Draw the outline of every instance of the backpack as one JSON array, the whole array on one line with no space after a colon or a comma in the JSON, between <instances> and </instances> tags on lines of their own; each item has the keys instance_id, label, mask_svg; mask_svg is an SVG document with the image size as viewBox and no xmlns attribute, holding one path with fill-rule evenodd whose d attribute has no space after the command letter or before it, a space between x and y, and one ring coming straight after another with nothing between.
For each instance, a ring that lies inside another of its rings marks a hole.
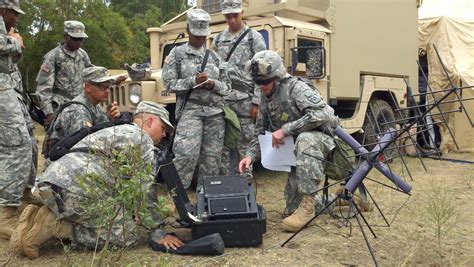
<instances>
[{"instance_id":1,"label":"backpack","mask_svg":"<svg viewBox=\"0 0 474 267\"><path fill-rule=\"evenodd\" d=\"M239 119L236 113L228 106L224 106L223 111L224 111L225 127L224 145L228 148L231 149L237 149L241 141L241 127Z\"/></svg>"},{"instance_id":2,"label":"backpack","mask_svg":"<svg viewBox=\"0 0 474 267\"><path fill-rule=\"evenodd\" d=\"M334 137L334 139L336 146L331 152L331 154L326 164L324 172L327 178L338 181L345 179L350 175L355 165L355 153L353 149L346 143L338 137Z\"/></svg>"},{"instance_id":3,"label":"backpack","mask_svg":"<svg viewBox=\"0 0 474 267\"><path fill-rule=\"evenodd\" d=\"M132 123L129 121L118 120L120 121L111 121L98 124L88 128L83 128L72 134L59 141L50 149L49 154L49 160L53 161L57 160L63 156L68 153L75 152L81 152L88 153L91 151L87 148L70 149L84 138L89 135L100 130L114 126L125 124L130 124Z\"/></svg>"},{"instance_id":4,"label":"backpack","mask_svg":"<svg viewBox=\"0 0 474 267\"><path fill-rule=\"evenodd\" d=\"M47 129L46 130L45 137L42 148L42 154L45 158L49 158L50 156L50 151L55 144L60 140L52 138L51 137L51 136L53 129L58 117L63 110L67 107L73 104L78 104L83 106L87 109L90 114L93 121L93 125L95 122L93 114L89 107L83 103L76 101L70 101L59 106L57 110L56 110L54 114L54 118Z\"/></svg>"}]
</instances>

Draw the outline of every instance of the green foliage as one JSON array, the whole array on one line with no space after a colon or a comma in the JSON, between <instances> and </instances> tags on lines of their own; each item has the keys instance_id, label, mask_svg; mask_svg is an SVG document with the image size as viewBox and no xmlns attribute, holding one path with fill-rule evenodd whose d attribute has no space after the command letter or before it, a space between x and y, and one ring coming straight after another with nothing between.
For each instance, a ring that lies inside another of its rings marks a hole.
<instances>
[{"instance_id":1,"label":"green foliage","mask_svg":"<svg viewBox=\"0 0 474 267\"><path fill-rule=\"evenodd\" d=\"M107 153L103 151L94 153L100 158L101 166L105 171L106 175L100 175L96 173L87 173L78 177L78 182L85 198L79 203L80 211L84 217L89 219L95 227L103 229L107 236L103 250L107 250L111 228L118 223L124 228L124 233L131 233L134 229L134 225L139 225L148 229L158 227L157 222L152 218L153 213L163 214L164 198L160 198L158 202L150 206L150 202L147 194L152 193L150 186L154 181L152 166L144 162L142 158L142 152L140 146L130 146L117 150L113 150ZM125 235L124 240L128 240Z\"/></svg>"},{"instance_id":2,"label":"green foliage","mask_svg":"<svg viewBox=\"0 0 474 267\"><path fill-rule=\"evenodd\" d=\"M125 63L142 62L149 57L149 40L145 30L150 27L158 27L165 21L187 9L187 0L112 0L109 6L102 1L39 0L31 0L29 1L21 1L21 8L25 11L26 15L21 15L18 29L23 38L25 46L22 60L19 65L23 78L24 83L30 91L34 91L36 86L35 79L45 54L63 41L63 24L65 20L78 20L84 23L89 37L84 43L83 47L88 53L93 65L103 66L107 68L120 68Z\"/></svg>"},{"instance_id":3,"label":"green foliage","mask_svg":"<svg viewBox=\"0 0 474 267\"><path fill-rule=\"evenodd\" d=\"M458 219L456 208L454 193L449 191L447 188L433 181L432 182L432 191L430 195L430 200L426 208L426 213L429 225L435 232L438 241L438 245L441 250L442 239L446 237L455 225Z\"/></svg>"}]
</instances>

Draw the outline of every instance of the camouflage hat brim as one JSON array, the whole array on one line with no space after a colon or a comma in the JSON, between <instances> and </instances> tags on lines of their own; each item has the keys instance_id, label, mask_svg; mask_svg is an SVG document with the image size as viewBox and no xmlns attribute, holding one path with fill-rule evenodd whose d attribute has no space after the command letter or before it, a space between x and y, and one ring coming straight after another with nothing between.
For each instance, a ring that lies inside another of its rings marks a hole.
<instances>
[{"instance_id":1,"label":"camouflage hat brim","mask_svg":"<svg viewBox=\"0 0 474 267\"><path fill-rule=\"evenodd\" d=\"M189 28L190 31L192 35L197 36L206 36L210 35L210 31L209 27L208 29L203 29Z\"/></svg>"},{"instance_id":2,"label":"camouflage hat brim","mask_svg":"<svg viewBox=\"0 0 474 267\"><path fill-rule=\"evenodd\" d=\"M12 7L13 10L20 14L25 14L25 12L18 7Z\"/></svg>"},{"instance_id":3,"label":"camouflage hat brim","mask_svg":"<svg viewBox=\"0 0 474 267\"><path fill-rule=\"evenodd\" d=\"M90 82L94 83L99 84L107 82L112 83L116 80L115 79L108 76L104 76L106 77L97 78L99 79L90 80Z\"/></svg>"},{"instance_id":4,"label":"camouflage hat brim","mask_svg":"<svg viewBox=\"0 0 474 267\"><path fill-rule=\"evenodd\" d=\"M88 35L84 33L70 33L68 32L67 34L72 37L75 38L88 38Z\"/></svg>"},{"instance_id":5,"label":"camouflage hat brim","mask_svg":"<svg viewBox=\"0 0 474 267\"><path fill-rule=\"evenodd\" d=\"M243 9L241 8L227 8L229 9L224 9L222 10L222 14L226 15L225 14L241 13Z\"/></svg>"}]
</instances>

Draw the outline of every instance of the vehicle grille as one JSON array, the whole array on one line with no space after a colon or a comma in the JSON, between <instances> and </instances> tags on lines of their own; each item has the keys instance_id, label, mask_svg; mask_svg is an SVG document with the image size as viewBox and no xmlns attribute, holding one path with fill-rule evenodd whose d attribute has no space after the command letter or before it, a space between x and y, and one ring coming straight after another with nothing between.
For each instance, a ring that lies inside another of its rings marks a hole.
<instances>
[{"instance_id":1,"label":"vehicle grille","mask_svg":"<svg viewBox=\"0 0 474 267\"><path fill-rule=\"evenodd\" d=\"M119 107L122 107L126 105L127 96L126 92L126 88L124 84L120 84L122 85L114 85L109 88L110 91L107 103L103 103L101 104L104 108L108 105L114 102L118 102Z\"/></svg>"}]
</instances>

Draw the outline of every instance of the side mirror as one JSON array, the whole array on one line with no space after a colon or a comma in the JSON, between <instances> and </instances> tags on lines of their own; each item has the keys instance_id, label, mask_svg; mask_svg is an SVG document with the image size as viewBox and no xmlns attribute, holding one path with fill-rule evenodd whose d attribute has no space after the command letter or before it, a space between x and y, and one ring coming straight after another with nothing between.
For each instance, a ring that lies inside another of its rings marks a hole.
<instances>
[{"instance_id":1,"label":"side mirror","mask_svg":"<svg viewBox=\"0 0 474 267\"><path fill-rule=\"evenodd\" d=\"M291 71L293 75L297 68L298 63L302 60L305 65L307 78L312 79L320 79L324 77L326 73L325 69L326 63L326 52L324 47L318 46L306 46L304 47L296 47L291 49L292 53L292 66Z\"/></svg>"}]
</instances>

